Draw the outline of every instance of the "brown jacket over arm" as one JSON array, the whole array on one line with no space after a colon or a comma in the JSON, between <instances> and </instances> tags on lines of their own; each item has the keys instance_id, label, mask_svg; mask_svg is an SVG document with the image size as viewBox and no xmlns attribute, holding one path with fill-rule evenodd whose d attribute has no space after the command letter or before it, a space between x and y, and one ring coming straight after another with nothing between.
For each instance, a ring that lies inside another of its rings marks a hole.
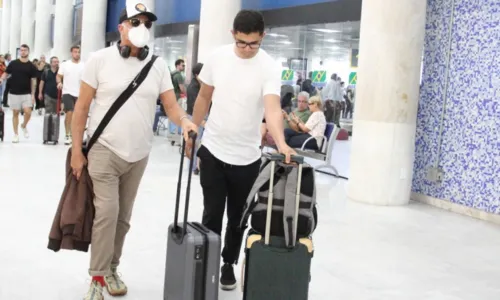
<instances>
[{"instance_id":1,"label":"brown jacket over arm","mask_svg":"<svg viewBox=\"0 0 500 300\"><path fill-rule=\"evenodd\" d=\"M85 167L79 181L73 176L70 164L71 156L71 148L68 152L66 163L66 184L59 203L49 235L49 239L48 248L56 252L61 249L87 252L91 241L92 228L95 211L93 200L94 196L92 182L87 169Z\"/></svg>"}]
</instances>

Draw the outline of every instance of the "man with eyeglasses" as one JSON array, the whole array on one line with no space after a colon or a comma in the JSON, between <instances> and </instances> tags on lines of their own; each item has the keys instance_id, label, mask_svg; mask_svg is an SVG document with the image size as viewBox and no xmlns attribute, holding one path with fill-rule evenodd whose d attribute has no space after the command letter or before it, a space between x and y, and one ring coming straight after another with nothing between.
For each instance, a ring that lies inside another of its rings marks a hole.
<instances>
[{"instance_id":1,"label":"man with eyeglasses","mask_svg":"<svg viewBox=\"0 0 500 300\"><path fill-rule=\"evenodd\" d=\"M222 233L223 218L227 200L227 213L228 219L224 248L222 252L223 263L220 281L222 290L232 290L236 288L236 282L233 265L238 261L243 235L239 225L247 197L258 175L261 161L261 151L259 147L261 142L260 129L263 114L265 117L268 129L275 141L280 152L286 155L288 163L291 155L295 153L286 143L284 137L283 119L280 103L281 77L281 67L265 51L260 49L264 35L264 18L259 11L241 10L234 19L232 34L236 42L217 49L204 62L204 66L199 76L202 86L194 107L193 122L200 126L212 104L198 156L200 160L200 180L204 196L203 224L218 234Z\"/></svg>"},{"instance_id":2,"label":"man with eyeglasses","mask_svg":"<svg viewBox=\"0 0 500 300\"><path fill-rule=\"evenodd\" d=\"M133 207L140 183L148 162L148 158L152 147L153 135L151 128L159 97L169 118L177 124L181 124L185 134L192 130L197 132L197 128L178 104L174 91L168 66L162 58L158 58L142 83L117 112L87 155L89 174L93 183L95 214L92 231L90 266L89 273L93 278L85 300L103 300L103 289L107 288L108 293L113 296L123 296L129 291L117 270L121 257L126 235L129 230ZM89 136L93 135L96 129L111 106L145 66L151 61L153 54L147 46L150 39L151 24L158 19L143 3L129 0L124 11L120 15L118 29L121 39L118 44L93 53L87 62L83 73L79 98L76 103L72 124L73 142L71 164L74 174L78 180L87 161L82 151L83 137L90 105L94 101L88 127ZM144 300L148 297L138 297Z\"/></svg>"}]
</instances>

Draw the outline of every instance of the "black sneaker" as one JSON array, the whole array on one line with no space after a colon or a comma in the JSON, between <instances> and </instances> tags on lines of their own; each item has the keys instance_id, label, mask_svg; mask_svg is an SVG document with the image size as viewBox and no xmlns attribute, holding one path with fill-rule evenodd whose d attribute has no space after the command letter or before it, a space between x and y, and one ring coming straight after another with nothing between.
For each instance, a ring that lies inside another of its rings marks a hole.
<instances>
[{"instance_id":1,"label":"black sneaker","mask_svg":"<svg viewBox=\"0 0 500 300\"><path fill-rule=\"evenodd\" d=\"M225 263L221 269L221 276L220 281L221 289L224 290L228 291L236 289L237 285L233 267L231 264L230 264Z\"/></svg>"},{"instance_id":2,"label":"black sneaker","mask_svg":"<svg viewBox=\"0 0 500 300\"><path fill-rule=\"evenodd\" d=\"M199 175L200 172L198 168L196 168L193 172L194 175Z\"/></svg>"}]
</instances>

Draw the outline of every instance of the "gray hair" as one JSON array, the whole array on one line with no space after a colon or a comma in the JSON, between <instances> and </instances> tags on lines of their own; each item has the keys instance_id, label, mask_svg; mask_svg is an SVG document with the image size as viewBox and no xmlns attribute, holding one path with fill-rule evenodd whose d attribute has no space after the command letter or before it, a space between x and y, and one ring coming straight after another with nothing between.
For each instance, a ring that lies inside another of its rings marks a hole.
<instances>
[{"instance_id":1,"label":"gray hair","mask_svg":"<svg viewBox=\"0 0 500 300\"><path fill-rule=\"evenodd\" d=\"M303 96L307 99L305 100L308 101L310 97L310 94L308 92L304 91L300 92L297 96L297 98L301 96Z\"/></svg>"}]
</instances>

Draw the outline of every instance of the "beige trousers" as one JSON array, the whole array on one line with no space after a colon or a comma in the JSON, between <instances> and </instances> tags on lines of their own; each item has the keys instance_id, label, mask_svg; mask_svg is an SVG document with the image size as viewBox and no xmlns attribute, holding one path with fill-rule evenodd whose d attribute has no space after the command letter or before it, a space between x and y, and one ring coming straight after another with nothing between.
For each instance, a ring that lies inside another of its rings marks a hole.
<instances>
[{"instance_id":1,"label":"beige trousers","mask_svg":"<svg viewBox=\"0 0 500 300\"><path fill-rule=\"evenodd\" d=\"M88 167L90 176L92 180L95 196L94 200L95 210L95 215L92 232L90 269L88 273L92 276L107 276L111 266L115 267L119 265L126 234L129 230L132 211L139 185L148 162L148 157L134 163L130 163L120 158L100 143L96 143L88 154Z\"/></svg>"}]
</instances>

